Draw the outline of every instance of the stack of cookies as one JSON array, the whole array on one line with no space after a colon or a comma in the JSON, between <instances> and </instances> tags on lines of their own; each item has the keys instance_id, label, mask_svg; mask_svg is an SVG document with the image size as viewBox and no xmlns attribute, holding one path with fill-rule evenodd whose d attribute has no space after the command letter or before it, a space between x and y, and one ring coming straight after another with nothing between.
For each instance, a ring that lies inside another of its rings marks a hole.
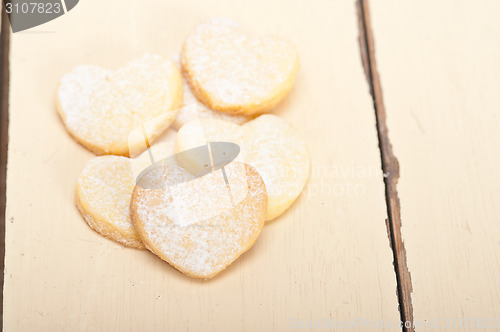
<instances>
[{"instance_id":1,"label":"stack of cookies","mask_svg":"<svg viewBox=\"0 0 500 332\"><path fill-rule=\"evenodd\" d=\"M228 19L218 18L196 26L186 39L179 60L157 55L146 55L130 62L123 68L113 71L96 66L78 66L62 77L57 93L57 110L71 136L81 144L99 156L90 160L79 175L76 191L76 205L90 227L104 236L127 246L147 249L185 274L197 278L211 278L228 266L255 243L266 221L277 218L290 206L303 190L309 174L309 158L305 142L293 127L277 116L268 114L288 93L293 86L299 66L297 51L290 42L276 37L250 37L239 25ZM214 161L225 151L218 151L213 142L231 142L240 149L237 157L219 168ZM208 159L200 161L198 156L186 152L206 147ZM138 181L154 173L152 168L161 170L148 178L148 186Z\"/></svg>"}]
</instances>

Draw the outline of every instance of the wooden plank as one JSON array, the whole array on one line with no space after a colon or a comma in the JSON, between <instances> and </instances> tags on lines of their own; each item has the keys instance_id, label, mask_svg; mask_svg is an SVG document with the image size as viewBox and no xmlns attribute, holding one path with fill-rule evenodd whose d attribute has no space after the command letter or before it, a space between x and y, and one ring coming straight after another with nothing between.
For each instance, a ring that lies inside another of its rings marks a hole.
<instances>
[{"instance_id":1,"label":"wooden plank","mask_svg":"<svg viewBox=\"0 0 500 332\"><path fill-rule=\"evenodd\" d=\"M500 179L496 174L499 161L500 127L498 90L500 86L500 22L498 18L500 3L496 1L429 1L409 2L384 0L371 5L371 26L374 36L376 58L390 139L400 167L400 176L397 188L401 205L401 232L407 252L407 262L413 286L412 303L416 330L482 330L488 327L495 330L500 328L500 234L499 213Z\"/></svg>"},{"instance_id":2,"label":"wooden plank","mask_svg":"<svg viewBox=\"0 0 500 332\"><path fill-rule=\"evenodd\" d=\"M4 327L6 331L52 331L56 330L135 331L195 330L210 331L281 331L309 324L347 322L346 330L364 331L370 322L391 322L395 325L384 330L399 331L395 275L385 225L386 214L382 176L373 108L359 55L355 2L317 1L313 4L300 1L199 1L186 3L182 1L107 1L85 0L69 13L32 31L13 34L11 48L10 131L7 190L6 258L4 300ZM228 16L261 33L270 32L289 37L299 48L302 67L293 91L275 112L293 124L307 138L312 160L311 177L305 192L286 214L266 226L256 246L212 281L198 281L187 278L148 252L124 248L99 236L82 221L73 203L76 176L92 155L69 138L54 110L54 94L59 78L76 64L89 63L114 68L146 52L170 55L178 52L186 35L195 24L213 16Z\"/></svg>"}]
</instances>

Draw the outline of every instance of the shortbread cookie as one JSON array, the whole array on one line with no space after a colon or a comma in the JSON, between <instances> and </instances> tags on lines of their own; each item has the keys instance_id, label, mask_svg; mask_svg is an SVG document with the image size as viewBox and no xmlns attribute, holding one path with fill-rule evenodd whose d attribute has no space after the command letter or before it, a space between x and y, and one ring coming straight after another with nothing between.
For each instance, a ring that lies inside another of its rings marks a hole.
<instances>
[{"instance_id":1,"label":"shortbread cookie","mask_svg":"<svg viewBox=\"0 0 500 332\"><path fill-rule=\"evenodd\" d=\"M269 201L266 220L272 219L283 213L301 193L309 175L309 157L305 141L301 137L295 130L283 120L273 115L263 115L241 126L218 120L203 120L190 122L180 129L176 138L176 152L183 151L210 142L224 141L236 143L240 146L241 152L236 160L249 164L255 167L264 180Z\"/></svg>"},{"instance_id":2,"label":"shortbread cookie","mask_svg":"<svg viewBox=\"0 0 500 332\"><path fill-rule=\"evenodd\" d=\"M238 124L242 124L252 119L250 118L252 117L241 114L234 114L234 115L211 109L198 100L191 91L190 87L185 79L183 79L183 90L184 94L183 99L183 107L179 109L178 113L172 126L177 130L181 128L185 124L193 120L208 118L218 119ZM177 58L172 60L180 67L179 59Z\"/></svg>"},{"instance_id":3,"label":"shortbread cookie","mask_svg":"<svg viewBox=\"0 0 500 332\"><path fill-rule=\"evenodd\" d=\"M221 169L197 178L167 186L162 189L137 185L134 190L131 203L132 220L137 231L148 249L183 273L196 278L211 278L224 269L254 244L262 229L266 212L267 196L263 180L253 167L235 161L225 167L229 187L225 182ZM169 167L164 174L165 182L169 183L171 177L178 178L179 174L172 174Z\"/></svg>"},{"instance_id":4,"label":"shortbread cookie","mask_svg":"<svg viewBox=\"0 0 500 332\"><path fill-rule=\"evenodd\" d=\"M111 154L129 156L129 147L135 151L137 145L142 144L143 137L136 135L137 141L130 141L130 133L135 130L144 132L153 140L163 132L174 121L178 107L182 105L182 77L175 64L171 61L163 57L155 55L146 55L141 58L130 62L124 67L115 71L108 70L97 66L86 65L77 67L62 77L57 93L57 110L70 134L80 143L96 154Z\"/></svg>"},{"instance_id":5,"label":"shortbread cookie","mask_svg":"<svg viewBox=\"0 0 500 332\"><path fill-rule=\"evenodd\" d=\"M104 236L127 246L138 248L145 248L130 220L130 201L135 182L134 169L136 174L151 164L149 160L149 153L147 152L135 159L118 156L102 156L91 159L86 165L78 177L76 192L76 204L84 219L89 225L93 229ZM156 158L163 159L172 154L174 149L173 142L155 144L151 149Z\"/></svg>"},{"instance_id":6,"label":"shortbread cookie","mask_svg":"<svg viewBox=\"0 0 500 332\"><path fill-rule=\"evenodd\" d=\"M182 69L196 97L211 108L233 114L239 114L252 115L268 111L280 102L292 88L299 65L298 55L294 46L288 41L275 37L268 36L259 38L250 37L239 25L229 19L217 18L197 26L186 39L181 56Z\"/></svg>"}]
</instances>

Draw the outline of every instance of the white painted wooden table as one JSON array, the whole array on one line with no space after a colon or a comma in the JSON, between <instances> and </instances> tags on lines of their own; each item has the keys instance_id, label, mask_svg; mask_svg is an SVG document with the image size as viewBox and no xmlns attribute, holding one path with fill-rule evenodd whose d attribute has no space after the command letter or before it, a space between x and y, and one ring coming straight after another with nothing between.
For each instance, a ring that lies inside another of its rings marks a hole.
<instances>
[{"instance_id":1,"label":"white painted wooden table","mask_svg":"<svg viewBox=\"0 0 500 332\"><path fill-rule=\"evenodd\" d=\"M281 0L277 1L108 1L84 0L65 16L33 29L2 37L10 42L8 95L8 150L5 225L5 267L3 301L3 330L10 331L286 331L302 327L308 330L401 331L400 319L409 319L419 331L449 331L480 331L479 323L500 324L500 177L495 173L500 160L500 60L500 3L493 1L406 1L374 0L370 2ZM274 113L288 120L307 140L312 160L311 177L302 195L284 215L266 225L256 245L216 278L206 281L189 279L147 251L129 249L101 237L85 224L73 203L77 174L93 155L70 138L55 112L54 97L59 78L77 64L95 64L113 69L145 53L176 55L193 25L215 16L228 16L257 33L272 33L287 37L297 45L302 63L294 89ZM7 113L6 92L1 107ZM399 161L399 179L394 170Z\"/></svg>"}]
</instances>

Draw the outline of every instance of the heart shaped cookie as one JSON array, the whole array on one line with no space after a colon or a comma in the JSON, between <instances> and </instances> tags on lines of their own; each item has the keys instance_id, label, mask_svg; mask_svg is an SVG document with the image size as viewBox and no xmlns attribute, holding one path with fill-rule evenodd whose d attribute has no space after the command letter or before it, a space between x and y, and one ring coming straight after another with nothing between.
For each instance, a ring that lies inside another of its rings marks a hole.
<instances>
[{"instance_id":1,"label":"heart shaped cookie","mask_svg":"<svg viewBox=\"0 0 500 332\"><path fill-rule=\"evenodd\" d=\"M239 144L241 151L236 160L254 166L265 182L268 198L266 221L272 219L280 215L291 205L301 192L309 176L309 156L305 142L295 130L283 120L273 115L262 115L257 118L240 126L235 124L218 120L207 120L193 121L183 126L178 132L176 139L176 151L181 152L202 145L208 142L225 141Z\"/></svg>"},{"instance_id":2,"label":"heart shaped cookie","mask_svg":"<svg viewBox=\"0 0 500 332\"><path fill-rule=\"evenodd\" d=\"M183 78L183 107L179 109L172 127L178 130L186 123L195 120L208 118L213 119L217 119L235 123L238 124L242 124L252 119L252 117L241 114L231 114L211 109L196 98L192 92L186 80ZM172 59L180 69L179 57Z\"/></svg>"},{"instance_id":3,"label":"heart shaped cookie","mask_svg":"<svg viewBox=\"0 0 500 332\"><path fill-rule=\"evenodd\" d=\"M254 244L263 227L266 210L267 196L263 180L253 167L234 161L225 167L226 184L222 170L214 171L200 177L191 179L185 170L186 181L177 181L181 173L178 166L169 165L163 169L164 182L168 183L174 178L175 184L160 188L137 185L134 190L131 203L132 220L137 231L148 249L183 273L196 278L211 278L224 269Z\"/></svg>"},{"instance_id":4,"label":"heart shaped cookie","mask_svg":"<svg viewBox=\"0 0 500 332\"><path fill-rule=\"evenodd\" d=\"M150 165L149 154L146 152L134 159L118 156L102 156L91 159L85 166L78 177L76 191L76 204L84 219L92 229L104 236L127 246L138 248L145 248L130 220L130 203L136 176L142 170ZM151 149L156 158L165 158L173 153L174 147L173 142L155 144Z\"/></svg>"},{"instance_id":5,"label":"heart shaped cookie","mask_svg":"<svg viewBox=\"0 0 500 332\"><path fill-rule=\"evenodd\" d=\"M178 106L182 105L182 77L176 66L172 61L157 55L146 55L141 58L130 62L124 67L114 72L97 66L78 66L62 77L57 93L57 110L70 134L80 143L90 150L99 155L104 154L111 154L129 156L129 148L136 150L136 145L143 144L143 137L137 137L139 141L131 141L129 136L132 131L139 130L147 132L152 141L174 122Z\"/></svg>"},{"instance_id":6,"label":"heart shaped cookie","mask_svg":"<svg viewBox=\"0 0 500 332\"><path fill-rule=\"evenodd\" d=\"M299 67L299 61L296 49L290 42L279 38L269 36L258 38L252 38L237 24L229 19L217 18L197 26L186 39L181 56L182 69L196 97L211 108L233 114L241 114L250 115L268 111L280 102L286 95L292 87Z\"/></svg>"}]
</instances>

